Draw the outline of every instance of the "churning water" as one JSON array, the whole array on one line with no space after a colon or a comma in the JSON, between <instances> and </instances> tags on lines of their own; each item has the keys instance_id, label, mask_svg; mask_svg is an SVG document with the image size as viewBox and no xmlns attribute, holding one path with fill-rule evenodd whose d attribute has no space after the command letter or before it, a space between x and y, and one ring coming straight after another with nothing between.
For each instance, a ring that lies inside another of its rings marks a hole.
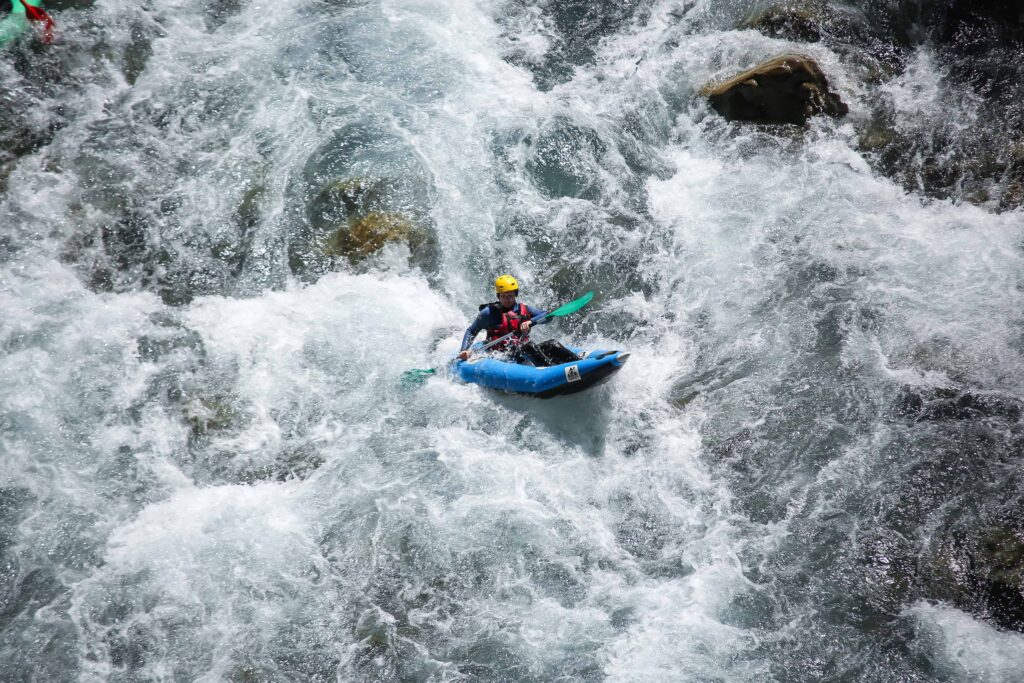
<instances>
[{"instance_id":1,"label":"churning water","mask_svg":"<svg viewBox=\"0 0 1024 683\"><path fill-rule=\"evenodd\" d=\"M856 148L854 125L878 96L916 126L959 121L968 136L976 101L942 90L943 73L923 47L904 76L869 90L848 60L819 43L808 47L852 109L847 121L816 120L798 134L725 123L692 93L705 81L793 46L731 25L744 4L660 0L598 3L509 0L244 0L233 2L101 0L61 15L62 43L0 71L0 104L18 139L37 140L33 153L7 156L0 214L0 673L2 681L556 681L1016 680L1024 666L1024 637L943 592L959 533L1014 526L1021 512L1024 219L950 201L926 201L874 173ZM547 402L505 397L437 378L414 390L398 382L404 369L443 364L498 272L516 273L526 302L555 306L593 288L595 304L537 335L632 351L632 361L607 386ZM373 184L374 208L409 217L420 237L350 262L323 247L339 218L319 208L339 182Z\"/></svg>"}]
</instances>

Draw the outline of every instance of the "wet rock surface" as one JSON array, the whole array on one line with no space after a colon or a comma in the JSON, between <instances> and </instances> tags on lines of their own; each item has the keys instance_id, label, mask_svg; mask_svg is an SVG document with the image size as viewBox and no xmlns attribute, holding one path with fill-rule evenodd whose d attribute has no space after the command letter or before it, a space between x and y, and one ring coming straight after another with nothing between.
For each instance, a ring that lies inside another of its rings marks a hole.
<instances>
[{"instance_id":1,"label":"wet rock surface","mask_svg":"<svg viewBox=\"0 0 1024 683\"><path fill-rule=\"evenodd\" d=\"M406 218L399 214L375 212L359 218L354 218L336 232L328 241L327 250L328 254L345 256L354 261L360 260L378 251L388 243L409 242L413 236L414 228Z\"/></svg>"},{"instance_id":2,"label":"wet rock surface","mask_svg":"<svg viewBox=\"0 0 1024 683\"><path fill-rule=\"evenodd\" d=\"M1024 631L1024 531L1006 524L979 528L959 529L954 533L938 539L924 555L922 576L925 592L931 600L943 601L987 619L1003 628Z\"/></svg>"},{"instance_id":3,"label":"wet rock surface","mask_svg":"<svg viewBox=\"0 0 1024 683\"><path fill-rule=\"evenodd\" d=\"M1017 421L1024 412L1021 400L1011 396L1004 396L993 393L979 393L953 388L936 388L923 391L905 388L897 404L897 413L902 416L910 417L918 421L951 420L965 420L991 417Z\"/></svg>"},{"instance_id":4,"label":"wet rock surface","mask_svg":"<svg viewBox=\"0 0 1024 683\"><path fill-rule=\"evenodd\" d=\"M701 90L716 111L729 120L768 123L785 123L803 125L810 117L823 114L835 117L845 116L850 109L830 88L827 78L813 59L804 55L788 54L776 57L737 75L720 84L706 86Z\"/></svg>"}]
</instances>

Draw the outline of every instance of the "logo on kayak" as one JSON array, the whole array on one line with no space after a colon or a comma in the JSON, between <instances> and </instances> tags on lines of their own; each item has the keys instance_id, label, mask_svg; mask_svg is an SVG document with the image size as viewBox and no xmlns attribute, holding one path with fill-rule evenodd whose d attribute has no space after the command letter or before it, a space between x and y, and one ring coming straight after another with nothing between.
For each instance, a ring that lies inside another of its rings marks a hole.
<instances>
[{"instance_id":1,"label":"logo on kayak","mask_svg":"<svg viewBox=\"0 0 1024 683\"><path fill-rule=\"evenodd\" d=\"M577 365L570 365L564 369L565 379L566 377L567 382L573 382L580 381L581 377L579 369Z\"/></svg>"}]
</instances>

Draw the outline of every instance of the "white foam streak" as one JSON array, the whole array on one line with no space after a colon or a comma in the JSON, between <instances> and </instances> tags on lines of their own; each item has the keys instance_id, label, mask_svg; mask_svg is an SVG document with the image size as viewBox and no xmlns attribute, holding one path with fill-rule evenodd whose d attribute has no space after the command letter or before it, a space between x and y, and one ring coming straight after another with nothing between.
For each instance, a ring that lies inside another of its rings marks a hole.
<instances>
[{"instance_id":1,"label":"white foam streak","mask_svg":"<svg viewBox=\"0 0 1024 683\"><path fill-rule=\"evenodd\" d=\"M1009 683L1020 679L1020 673L1024 668L1024 635L1001 631L957 609L945 605L919 602L905 610L906 615L914 620L922 640L921 645L922 653L936 663L939 675L958 681L973 681L988 683Z\"/></svg>"}]
</instances>

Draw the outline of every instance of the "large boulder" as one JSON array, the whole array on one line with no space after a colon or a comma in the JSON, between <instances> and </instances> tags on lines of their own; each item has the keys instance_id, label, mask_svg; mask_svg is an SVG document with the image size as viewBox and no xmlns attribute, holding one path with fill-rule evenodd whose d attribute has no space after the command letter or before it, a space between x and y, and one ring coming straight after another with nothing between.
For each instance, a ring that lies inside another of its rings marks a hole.
<instances>
[{"instance_id":1,"label":"large boulder","mask_svg":"<svg viewBox=\"0 0 1024 683\"><path fill-rule=\"evenodd\" d=\"M774 58L718 84L707 84L700 93L708 98L713 108L728 120L766 123L803 125L812 116L823 114L835 117L845 116L849 109L839 96L831 91L827 79L816 62L810 57L797 54L786 54Z\"/></svg>"}]
</instances>

